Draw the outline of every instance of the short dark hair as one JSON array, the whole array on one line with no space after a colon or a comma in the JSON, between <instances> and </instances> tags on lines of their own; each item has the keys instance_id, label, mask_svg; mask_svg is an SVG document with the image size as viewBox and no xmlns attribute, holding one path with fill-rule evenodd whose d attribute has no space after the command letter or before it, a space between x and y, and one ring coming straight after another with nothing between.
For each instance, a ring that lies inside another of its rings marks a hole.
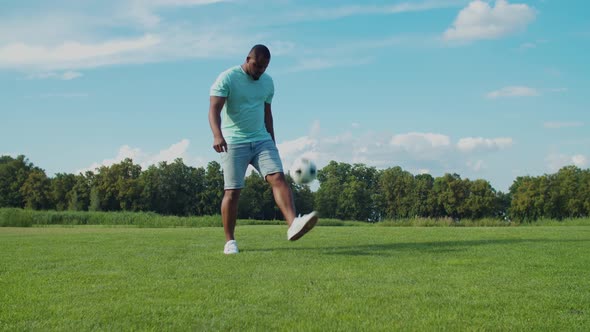
<instances>
[{"instance_id":1,"label":"short dark hair","mask_svg":"<svg viewBox=\"0 0 590 332\"><path fill-rule=\"evenodd\" d=\"M270 60L271 56L269 49L264 45L260 44L258 44L253 46L249 53L249 55L251 55L257 57L263 57L268 60Z\"/></svg>"}]
</instances>

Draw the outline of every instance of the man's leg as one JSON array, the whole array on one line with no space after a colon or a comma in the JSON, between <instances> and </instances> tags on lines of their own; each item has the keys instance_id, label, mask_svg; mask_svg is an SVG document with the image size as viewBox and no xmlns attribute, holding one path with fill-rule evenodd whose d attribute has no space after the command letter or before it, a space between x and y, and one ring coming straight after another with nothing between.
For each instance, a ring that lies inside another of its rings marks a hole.
<instances>
[{"instance_id":1,"label":"man's leg","mask_svg":"<svg viewBox=\"0 0 590 332\"><path fill-rule=\"evenodd\" d=\"M293 241L297 240L307 233L314 227L318 220L317 212L314 211L308 214L295 218L295 210L292 193L283 173L281 172L266 175L266 179L272 187L275 200L289 225L287 236L288 240Z\"/></svg>"},{"instance_id":2,"label":"man's leg","mask_svg":"<svg viewBox=\"0 0 590 332\"><path fill-rule=\"evenodd\" d=\"M282 172L266 175L266 181L271 185L275 201L282 213L289 226L295 218L295 209L293 197L292 192Z\"/></svg>"},{"instance_id":3,"label":"man's leg","mask_svg":"<svg viewBox=\"0 0 590 332\"><path fill-rule=\"evenodd\" d=\"M226 189L224 192L224 196L222 202L221 209L222 219L226 240L227 241L234 240L234 232L236 224L238 207L238 203L241 189Z\"/></svg>"},{"instance_id":4,"label":"man's leg","mask_svg":"<svg viewBox=\"0 0 590 332\"><path fill-rule=\"evenodd\" d=\"M266 181L271 185L275 202L282 212L289 227L287 234L287 238L292 241L296 240L305 234L314 227L318 219L317 213L315 211L297 218L295 216L295 208L293 196L291 189L285 178L279 154L275 144L272 140L256 143L256 152L255 157L252 162L253 166L264 176Z\"/></svg>"}]
</instances>

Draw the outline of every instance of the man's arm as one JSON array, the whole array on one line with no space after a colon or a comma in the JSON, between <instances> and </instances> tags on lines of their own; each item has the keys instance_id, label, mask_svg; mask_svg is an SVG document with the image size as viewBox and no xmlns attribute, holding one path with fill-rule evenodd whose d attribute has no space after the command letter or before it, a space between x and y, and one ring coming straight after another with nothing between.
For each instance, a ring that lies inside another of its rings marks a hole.
<instances>
[{"instance_id":1,"label":"man's arm","mask_svg":"<svg viewBox=\"0 0 590 332\"><path fill-rule=\"evenodd\" d=\"M273 123L273 119L272 115L271 104L267 103L265 103L265 126L267 130L270 134L272 139L276 143L275 139Z\"/></svg>"},{"instance_id":2,"label":"man's arm","mask_svg":"<svg viewBox=\"0 0 590 332\"><path fill-rule=\"evenodd\" d=\"M210 96L209 119L210 126L212 131L214 140L213 145L214 150L219 153L222 152L227 152L227 144L223 136L221 129L221 112L225 102L226 97Z\"/></svg>"}]
</instances>

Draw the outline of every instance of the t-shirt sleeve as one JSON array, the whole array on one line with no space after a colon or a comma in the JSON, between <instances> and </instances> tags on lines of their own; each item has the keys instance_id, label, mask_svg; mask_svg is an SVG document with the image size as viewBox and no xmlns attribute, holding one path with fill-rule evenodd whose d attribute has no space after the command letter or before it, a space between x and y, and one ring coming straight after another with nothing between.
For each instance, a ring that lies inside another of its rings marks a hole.
<instances>
[{"instance_id":1,"label":"t-shirt sleeve","mask_svg":"<svg viewBox=\"0 0 590 332\"><path fill-rule=\"evenodd\" d=\"M210 89L210 96L227 97L228 97L229 93L229 76L227 72L223 72L225 73L221 73L213 84Z\"/></svg>"},{"instance_id":2,"label":"t-shirt sleeve","mask_svg":"<svg viewBox=\"0 0 590 332\"><path fill-rule=\"evenodd\" d=\"M270 81L270 90L268 95L265 101L265 103L270 104L272 103L272 100L274 96L274 83L272 79Z\"/></svg>"}]
</instances>

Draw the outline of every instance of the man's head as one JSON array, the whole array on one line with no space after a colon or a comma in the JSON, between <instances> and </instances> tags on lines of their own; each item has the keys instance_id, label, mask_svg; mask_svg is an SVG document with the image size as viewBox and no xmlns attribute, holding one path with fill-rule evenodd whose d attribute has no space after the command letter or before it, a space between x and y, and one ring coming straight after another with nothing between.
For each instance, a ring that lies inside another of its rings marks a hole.
<instances>
[{"instance_id":1,"label":"man's head","mask_svg":"<svg viewBox=\"0 0 590 332\"><path fill-rule=\"evenodd\" d=\"M247 57L244 65L244 69L254 80L258 80L265 71L270 61L271 56L269 50L266 46L258 44L253 47L250 51Z\"/></svg>"}]
</instances>

